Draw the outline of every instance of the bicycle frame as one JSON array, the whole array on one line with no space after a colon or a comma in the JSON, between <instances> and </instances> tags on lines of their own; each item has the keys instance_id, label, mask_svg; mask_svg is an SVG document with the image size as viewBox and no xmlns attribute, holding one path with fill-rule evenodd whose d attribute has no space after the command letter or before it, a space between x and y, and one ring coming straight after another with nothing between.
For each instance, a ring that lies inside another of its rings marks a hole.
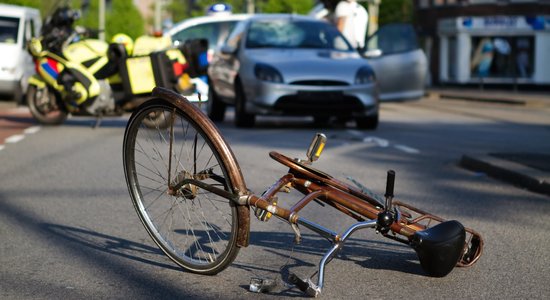
<instances>
[{"instance_id":1,"label":"bicycle frame","mask_svg":"<svg viewBox=\"0 0 550 300\"><path fill-rule=\"evenodd\" d=\"M377 217L383 210L383 205L376 200L362 192L320 171L313 169L306 165L276 152L270 152L270 156L277 161L290 168L288 173L282 177L261 196L249 195L246 200L247 205L265 210L290 223L296 234L298 242L300 234L295 224L300 224L332 242L333 246L321 259L317 284L312 283L309 279L297 285L309 295L318 297L323 286L324 274L324 267L336 254L343 246L345 242L355 231L366 228L373 228L377 226ZM395 201L395 205L398 217L392 224L390 228L393 234L383 233L384 236L406 244L410 244L410 240L414 233L445 221L441 218L430 214L403 203ZM299 212L313 201L320 201L359 221L347 229L342 235L299 216ZM467 236L465 245L464 254L457 265L463 267L470 266L478 260L482 252L483 240L479 234L472 229L466 228ZM295 189L306 195L289 209L284 208L273 204L276 194L290 187Z\"/></svg>"},{"instance_id":2,"label":"bicycle frame","mask_svg":"<svg viewBox=\"0 0 550 300\"><path fill-rule=\"evenodd\" d=\"M411 246L416 250L423 268L426 262L419 252L426 250L425 254L439 256L442 249L434 249L445 243L448 234L454 241L451 248L444 248L450 252L458 249L457 255L446 261L452 263L443 271L428 271L431 276L444 276L450 272L454 266L467 267L477 262L483 251L483 238L472 229L462 227L459 222L445 220L399 201L392 202L393 194L393 171L386 187L386 203L381 203L371 192L344 183L321 171L314 169L310 165L320 154L320 150L315 152L313 159L310 155L314 142L308 151L309 161L293 159L276 152L269 152L270 157L289 168L288 172L281 177L260 196L250 193L246 187L241 171L231 150L213 123L197 108L180 96L168 90L156 88L153 94L168 101L173 105L189 112L189 120L199 126L211 140L211 147L222 154L221 159L229 175L227 179L205 172L196 172L190 176L183 176L174 183L169 179L167 194L171 196L178 196L178 192L185 187L193 186L205 190L232 201L237 205L238 228L236 234L236 244L239 248L248 246L251 207L256 209L258 219L268 221L273 215L288 222L294 231L297 244L301 239L299 225L309 229L328 240L333 244L320 261L317 284L308 279L304 281L294 275L289 279L310 296L318 296L323 288L325 267L344 245L347 239L356 231L367 228L374 228L386 237ZM329 206L358 221L340 234L300 216L300 212L312 202L320 202ZM305 195L289 208L278 205L276 201L278 193L287 191L294 189ZM233 190L228 190L203 182L207 177L227 186L225 180L231 183ZM450 228L460 231L459 235L450 236L450 231L444 229ZM170 145L169 153L172 153L173 128L169 134ZM424 249L419 246L423 238L429 243ZM385 224L383 218L389 215L389 221Z\"/></svg>"},{"instance_id":3,"label":"bicycle frame","mask_svg":"<svg viewBox=\"0 0 550 300\"><path fill-rule=\"evenodd\" d=\"M346 240L355 232L361 229L378 227L377 217L384 209L384 205L377 200L354 187L348 185L334 178L327 174L313 168L296 159L291 159L277 152L270 152L270 157L289 168L288 173L275 182L261 197L253 194L238 195L204 184L200 180L190 179L183 180L173 188L177 190L186 184L192 184L234 201L241 206L258 208L289 222L296 235L296 243L300 242L300 231L296 225L300 225L309 229L332 242L333 246L322 258L319 266L318 279L316 285L308 279L304 281L294 276L294 282L307 294L315 297L320 294L323 286L325 266L337 253L343 246ZM446 220L395 200L394 205L397 217L390 227L391 234L382 232L383 236L410 245L412 236L418 231L424 230ZM341 235L320 225L299 216L299 212L313 201L320 201L355 219L359 222L351 226ZM456 266L465 267L473 265L481 255L483 247L483 239L478 233L469 228L465 228L467 234L463 254ZM289 188L294 188L305 196L288 209L277 205L274 200L279 192L287 192Z\"/></svg>"}]
</instances>

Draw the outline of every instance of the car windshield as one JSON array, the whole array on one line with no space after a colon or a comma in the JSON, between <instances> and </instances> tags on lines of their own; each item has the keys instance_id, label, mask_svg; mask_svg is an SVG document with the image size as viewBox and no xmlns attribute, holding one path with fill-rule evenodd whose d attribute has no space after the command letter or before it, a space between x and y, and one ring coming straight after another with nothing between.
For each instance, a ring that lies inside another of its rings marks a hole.
<instances>
[{"instance_id":1,"label":"car windshield","mask_svg":"<svg viewBox=\"0 0 550 300\"><path fill-rule=\"evenodd\" d=\"M311 21L286 19L284 20L263 20L253 21L250 25L246 40L246 48L300 48L327 49L345 51L353 51L350 45L335 27L327 23Z\"/></svg>"},{"instance_id":2,"label":"car windshield","mask_svg":"<svg viewBox=\"0 0 550 300\"><path fill-rule=\"evenodd\" d=\"M0 17L0 43L16 44L18 35L19 20L18 18L6 17Z\"/></svg>"}]
</instances>

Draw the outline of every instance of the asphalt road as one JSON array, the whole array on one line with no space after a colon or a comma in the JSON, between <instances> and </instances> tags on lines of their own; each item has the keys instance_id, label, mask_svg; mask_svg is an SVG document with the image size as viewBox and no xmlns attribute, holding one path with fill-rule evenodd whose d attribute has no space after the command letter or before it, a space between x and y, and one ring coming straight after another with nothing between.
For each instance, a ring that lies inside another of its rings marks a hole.
<instances>
[{"instance_id":1,"label":"asphalt road","mask_svg":"<svg viewBox=\"0 0 550 300\"><path fill-rule=\"evenodd\" d=\"M471 268L458 268L443 278L430 278L424 274L413 250L368 231L360 232L349 241L341 254L328 265L322 299L464 299L483 299L550 298L550 234L550 198L460 168L456 165L463 153L516 152L550 152L550 107L523 107L465 102L424 100L419 102L383 104L380 128L375 131L357 131L351 125L334 124L325 128L314 128L307 118L260 118L257 128L248 130L236 129L229 120L219 126L237 157L249 188L259 194L287 170L269 158L268 151L276 150L289 156L303 157L313 133L323 131L329 138L326 150L315 166L339 178L350 176L383 194L386 170L397 170L396 198L448 219L455 219L481 233L485 239L485 251L479 262ZM11 135L23 136L10 142L0 142L0 218L0 299L146 299L179 298L226 299L303 297L300 291L285 286L280 275L294 272L304 277L312 275L329 243L304 230L304 244L292 248L293 235L289 226L278 220L262 223L252 218L251 246L241 250L233 265L216 276L200 276L181 271L156 248L139 221L128 196L122 168L122 140L126 117L105 120L100 128L92 129L93 119L73 118L60 127L38 127L28 132L23 128ZM341 215L313 203L303 215L338 232L353 223ZM247 289L251 277L273 278L279 281L279 286L269 294L252 294ZM28 128L34 126L26 116L13 116L1 118ZM282 199L283 203L293 203L290 199Z\"/></svg>"}]
</instances>

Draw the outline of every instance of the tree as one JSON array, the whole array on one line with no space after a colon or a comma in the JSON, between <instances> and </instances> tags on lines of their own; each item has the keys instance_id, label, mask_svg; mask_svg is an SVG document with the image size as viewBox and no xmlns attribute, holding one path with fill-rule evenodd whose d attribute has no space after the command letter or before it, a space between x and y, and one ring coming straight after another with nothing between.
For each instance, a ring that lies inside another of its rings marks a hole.
<instances>
[{"instance_id":1,"label":"tree","mask_svg":"<svg viewBox=\"0 0 550 300\"><path fill-rule=\"evenodd\" d=\"M50 12L51 14L52 9L56 4L59 1L55 0L2 0L2 3L23 6L31 7L39 9L41 13L42 17L46 17Z\"/></svg>"},{"instance_id":2,"label":"tree","mask_svg":"<svg viewBox=\"0 0 550 300\"><path fill-rule=\"evenodd\" d=\"M135 38L145 33L144 25L144 21L140 13L134 5L132 0L112 0L111 8L106 17L106 37L108 41L114 35L118 33L124 33L129 35L130 37Z\"/></svg>"},{"instance_id":3,"label":"tree","mask_svg":"<svg viewBox=\"0 0 550 300\"><path fill-rule=\"evenodd\" d=\"M306 14L313 8L314 2L313 0L304 0L300 1L290 0L265 0L263 1L257 1L257 8L260 12L267 13L289 13Z\"/></svg>"},{"instance_id":4,"label":"tree","mask_svg":"<svg viewBox=\"0 0 550 300\"><path fill-rule=\"evenodd\" d=\"M413 8L412 1L408 0L382 0L380 5L379 14L379 24L381 25L389 23L399 22L403 22L408 23L413 21Z\"/></svg>"},{"instance_id":5,"label":"tree","mask_svg":"<svg viewBox=\"0 0 550 300\"><path fill-rule=\"evenodd\" d=\"M255 0L256 11L262 13L288 13L307 14L314 6L314 0L302 0L298 1L294 0ZM173 21L178 22L191 17L201 16L205 15L208 8L212 5L221 2L218 0L200 0L194 1L194 4L187 0L172 0L171 3L166 6L167 11L171 12ZM233 13L246 13L247 0L225 0L224 3L231 5Z\"/></svg>"},{"instance_id":6,"label":"tree","mask_svg":"<svg viewBox=\"0 0 550 300\"><path fill-rule=\"evenodd\" d=\"M106 39L108 40L117 33L124 33L134 38L144 34L144 22L142 16L133 4L132 0L106 0L107 4L105 29L106 33ZM86 11L85 9L81 18L76 24L93 29L99 29L99 0L73 0L68 1L72 8L77 9L81 9L83 3L87 3ZM3 0L2 3L33 7L40 9L41 13L44 18L53 12L53 8L65 4L65 1L53 0Z\"/></svg>"}]
</instances>

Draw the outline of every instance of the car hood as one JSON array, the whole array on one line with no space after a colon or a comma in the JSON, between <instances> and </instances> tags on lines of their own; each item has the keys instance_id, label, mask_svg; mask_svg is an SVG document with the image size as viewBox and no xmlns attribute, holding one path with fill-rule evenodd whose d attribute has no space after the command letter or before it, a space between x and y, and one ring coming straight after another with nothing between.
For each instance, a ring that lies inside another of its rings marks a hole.
<instances>
[{"instance_id":1,"label":"car hood","mask_svg":"<svg viewBox=\"0 0 550 300\"><path fill-rule=\"evenodd\" d=\"M362 66L368 65L368 62L360 57L358 53L327 50L311 49L249 49L246 53L252 68L255 63L263 63L268 64L276 68L282 75L286 83L298 80L306 80L317 79L345 81L351 84L355 79L355 75L358 69Z\"/></svg>"}]
</instances>

